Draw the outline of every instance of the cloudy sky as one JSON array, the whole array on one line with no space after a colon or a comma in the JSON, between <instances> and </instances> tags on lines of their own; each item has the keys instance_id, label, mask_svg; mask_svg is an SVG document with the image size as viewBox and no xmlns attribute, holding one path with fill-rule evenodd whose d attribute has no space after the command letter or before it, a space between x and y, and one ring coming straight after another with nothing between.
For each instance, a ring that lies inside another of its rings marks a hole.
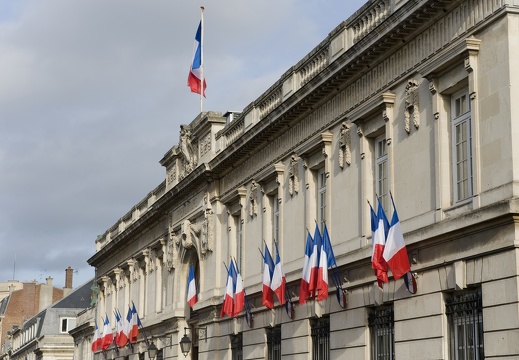
<instances>
[{"instance_id":1,"label":"cloudy sky","mask_svg":"<svg viewBox=\"0 0 519 360\"><path fill-rule=\"evenodd\" d=\"M165 179L165 171L158 162L177 141L180 124L191 122L199 113L199 97L188 90L186 81L192 57L194 35L200 18L200 3L182 0L0 0L0 282L12 280L45 282L46 277L53 277L55 286L63 287L66 266L75 268L74 288L95 275L86 260L94 254L96 236L102 234ZM365 0L329 1L307 0L208 0L205 4L204 69L208 86L203 109L217 111L240 110L253 101L286 71L316 46L327 34L364 4Z\"/></svg>"}]
</instances>

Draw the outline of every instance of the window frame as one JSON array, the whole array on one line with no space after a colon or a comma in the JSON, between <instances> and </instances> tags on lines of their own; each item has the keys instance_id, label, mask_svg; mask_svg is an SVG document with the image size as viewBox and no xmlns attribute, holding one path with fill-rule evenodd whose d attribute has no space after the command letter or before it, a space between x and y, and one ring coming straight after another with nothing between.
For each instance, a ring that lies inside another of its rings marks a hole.
<instances>
[{"instance_id":1,"label":"window frame","mask_svg":"<svg viewBox=\"0 0 519 360\"><path fill-rule=\"evenodd\" d=\"M68 334L69 331L76 327L76 318L74 317L60 317L60 325L59 330L60 334ZM66 330L63 330L64 321L66 321ZM73 325L71 325L71 320L73 321Z\"/></svg>"},{"instance_id":2,"label":"window frame","mask_svg":"<svg viewBox=\"0 0 519 360\"><path fill-rule=\"evenodd\" d=\"M281 326L275 326L277 327L268 328L266 336L267 336L267 360L281 360L281 340L282 342L281 333Z\"/></svg>"},{"instance_id":3,"label":"window frame","mask_svg":"<svg viewBox=\"0 0 519 360\"><path fill-rule=\"evenodd\" d=\"M231 347L231 356L232 360L243 360L243 337L242 333L240 333L236 335L231 335L231 339L230 343Z\"/></svg>"},{"instance_id":4,"label":"window frame","mask_svg":"<svg viewBox=\"0 0 519 360\"><path fill-rule=\"evenodd\" d=\"M467 292L459 292L451 294L445 301L445 305L448 327L449 357L452 360L481 360L485 358L484 353L483 311L481 290ZM471 340L473 341L472 345L466 343ZM459 343L461 338L462 344ZM478 351L474 351L477 347Z\"/></svg>"},{"instance_id":5,"label":"window frame","mask_svg":"<svg viewBox=\"0 0 519 360\"><path fill-rule=\"evenodd\" d=\"M470 199L473 195L472 140L472 132L470 100L468 89L465 88L452 94L450 98L451 110L451 151L452 173L453 201L455 203L461 202ZM461 126L465 126L465 137L459 142L458 135L458 130ZM460 160L460 149L464 151L462 160ZM460 175L460 164L464 173ZM459 102L462 98L466 99L463 103ZM464 188L460 190L460 183ZM460 105L465 105L465 109ZM462 147L458 146L463 143ZM460 163L466 163L463 165Z\"/></svg>"},{"instance_id":6,"label":"window frame","mask_svg":"<svg viewBox=\"0 0 519 360\"><path fill-rule=\"evenodd\" d=\"M393 305L389 306L385 306L372 309L368 315L368 324L370 335L371 358L378 360L395 360L395 348L394 325L394 312Z\"/></svg>"},{"instance_id":7,"label":"window frame","mask_svg":"<svg viewBox=\"0 0 519 360\"><path fill-rule=\"evenodd\" d=\"M316 170L317 182L316 192L317 200L317 221L321 229L324 229L324 225L326 221L326 211L327 203L326 199L327 185L327 177L326 172L324 167L323 167Z\"/></svg>"},{"instance_id":8,"label":"window frame","mask_svg":"<svg viewBox=\"0 0 519 360\"><path fill-rule=\"evenodd\" d=\"M374 180L375 194L379 197L384 210L387 212L389 208L389 161L387 140L385 134L374 138L374 172L375 176Z\"/></svg>"},{"instance_id":9,"label":"window frame","mask_svg":"<svg viewBox=\"0 0 519 360\"><path fill-rule=\"evenodd\" d=\"M330 321L329 317L323 317L318 319L313 319L311 322L312 353L312 360L330 360Z\"/></svg>"}]
</instances>

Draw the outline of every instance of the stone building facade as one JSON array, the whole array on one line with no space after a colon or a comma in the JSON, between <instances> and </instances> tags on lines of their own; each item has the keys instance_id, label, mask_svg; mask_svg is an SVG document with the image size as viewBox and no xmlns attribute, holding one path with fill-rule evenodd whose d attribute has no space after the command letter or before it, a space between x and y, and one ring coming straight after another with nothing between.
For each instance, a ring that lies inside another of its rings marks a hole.
<instances>
[{"instance_id":1,"label":"stone building facade","mask_svg":"<svg viewBox=\"0 0 519 360\"><path fill-rule=\"evenodd\" d=\"M519 269L517 237L519 146L517 129L519 74L513 70L519 50L519 2L511 0L371 0L331 32L328 37L240 113L205 112L180 129L180 142L161 158L167 178L96 241L96 252L88 261L96 268L99 297L97 313L110 314L134 301L143 324L138 345L131 349L94 354L94 358L147 359L145 338L153 338L161 359L183 358L178 345L185 332L194 344L187 357L193 359L422 359L499 359L519 357ZM375 205L377 194L389 216L392 212L390 193L394 196L418 292L411 295L400 278L378 288L371 264L372 236L368 202ZM343 288L347 290L347 306L343 309L335 298L333 285L327 300L297 303L307 230L316 225L327 225ZM265 242L272 251L277 243L294 306L293 315L277 304L272 311L261 305L263 259L257 251ZM227 275L225 265L232 256L239 265L254 322L248 321L244 312L232 319L220 316ZM185 299L189 264L194 264L200 299L191 311Z\"/></svg>"}]
</instances>

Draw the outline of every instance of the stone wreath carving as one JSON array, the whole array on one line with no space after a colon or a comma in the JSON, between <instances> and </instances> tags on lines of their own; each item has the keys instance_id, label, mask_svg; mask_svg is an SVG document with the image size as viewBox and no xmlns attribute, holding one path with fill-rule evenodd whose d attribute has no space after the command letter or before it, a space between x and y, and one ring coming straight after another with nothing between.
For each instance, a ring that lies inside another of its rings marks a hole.
<instances>
[{"instance_id":1,"label":"stone wreath carving","mask_svg":"<svg viewBox=\"0 0 519 360\"><path fill-rule=\"evenodd\" d=\"M289 167L289 194L292 196L298 193L299 189L299 175L298 177L299 163L300 157L299 157L295 154L294 153L291 157Z\"/></svg>"},{"instance_id":2,"label":"stone wreath carving","mask_svg":"<svg viewBox=\"0 0 519 360\"><path fill-rule=\"evenodd\" d=\"M410 119L412 114L413 120L413 124L416 129L418 129L420 124L419 103L419 84L420 86L419 80L409 79L407 85L405 89L405 107L404 111L405 125L405 131L409 134L411 130L410 125Z\"/></svg>"},{"instance_id":3,"label":"stone wreath carving","mask_svg":"<svg viewBox=\"0 0 519 360\"><path fill-rule=\"evenodd\" d=\"M339 166L344 169L345 164L351 165L351 124L343 122L341 126L339 137Z\"/></svg>"}]
</instances>

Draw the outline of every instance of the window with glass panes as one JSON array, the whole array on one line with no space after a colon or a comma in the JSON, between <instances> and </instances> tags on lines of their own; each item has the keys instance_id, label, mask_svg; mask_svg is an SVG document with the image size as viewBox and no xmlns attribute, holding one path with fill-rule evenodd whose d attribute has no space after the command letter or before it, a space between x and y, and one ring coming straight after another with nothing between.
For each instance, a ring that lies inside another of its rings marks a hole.
<instances>
[{"instance_id":1,"label":"window with glass panes","mask_svg":"<svg viewBox=\"0 0 519 360\"><path fill-rule=\"evenodd\" d=\"M267 352L268 350L267 359L270 360L281 360L281 328L282 327L278 326L267 330Z\"/></svg>"},{"instance_id":2,"label":"window with glass panes","mask_svg":"<svg viewBox=\"0 0 519 360\"><path fill-rule=\"evenodd\" d=\"M273 234L273 238L276 243L279 243L280 225L280 217L279 202L277 197L273 196L272 212L273 222L273 229L272 227Z\"/></svg>"},{"instance_id":3,"label":"window with glass panes","mask_svg":"<svg viewBox=\"0 0 519 360\"><path fill-rule=\"evenodd\" d=\"M388 172L388 161L387 144L385 136L382 136L375 139L375 187L376 195L380 197L381 203L385 211L388 211L389 207L389 195Z\"/></svg>"},{"instance_id":4,"label":"window with glass panes","mask_svg":"<svg viewBox=\"0 0 519 360\"><path fill-rule=\"evenodd\" d=\"M243 348L242 335L241 333L237 335L231 335L231 346L232 360L242 360L243 358Z\"/></svg>"},{"instance_id":5,"label":"window with glass panes","mask_svg":"<svg viewBox=\"0 0 519 360\"><path fill-rule=\"evenodd\" d=\"M326 360L330 359L330 349L329 345L330 335L330 325L329 318L320 318L312 321L311 326L312 348L312 360Z\"/></svg>"},{"instance_id":6,"label":"window with glass panes","mask_svg":"<svg viewBox=\"0 0 519 360\"><path fill-rule=\"evenodd\" d=\"M453 94L451 98L452 128L452 155L453 177L454 198L455 202L464 200L472 196L472 171L471 132L471 123L470 104L468 92L465 90L460 92Z\"/></svg>"},{"instance_id":7,"label":"window with glass panes","mask_svg":"<svg viewBox=\"0 0 519 360\"><path fill-rule=\"evenodd\" d=\"M318 212L317 216L318 218L317 220L322 230L324 227L324 223L326 219L326 174L323 168L317 172L318 179L317 180Z\"/></svg>"},{"instance_id":8,"label":"window with glass panes","mask_svg":"<svg viewBox=\"0 0 519 360\"><path fill-rule=\"evenodd\" d=\"M483 322L482 311L482 297L481 290L469 293L453 294L446 299L446 312L448 320L449 332L449 348L451 360L484 360Z\"/></svg>"},{"instance_id":9,"label":"window with glass panes","mask_svg":"<svg viewBox=\"0 0 519 360\"><path fill-rule=\"evenodd\" d=\"M371 341L371 358L374 360L391 360L395 359L394 346L394 327L393 306L389 307L377 308L371 311L368 316L368 323L370 331Z\"/></svg>"}]
</instances>

